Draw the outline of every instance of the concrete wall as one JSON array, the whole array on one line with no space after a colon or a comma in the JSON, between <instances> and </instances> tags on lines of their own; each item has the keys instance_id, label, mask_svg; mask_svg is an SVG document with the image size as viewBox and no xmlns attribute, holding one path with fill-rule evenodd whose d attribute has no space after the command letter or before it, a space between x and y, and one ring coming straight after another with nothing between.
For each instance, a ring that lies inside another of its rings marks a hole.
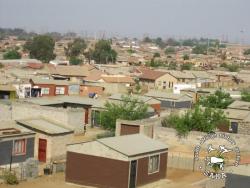
<instances>
[{"instance_id":1,"label":"concrete wall","mask_svg":"<svg viewBox=\"0 0 250 188\"><path fill-rule=\"evenodd\" d=\"M13 103L12 111L12 116L13 120L23 119L37 117L42 116L49 119L55 120L64 124L71 126L76 129L80 126L84 124L84 110L81 108L66 108L68 109L43 106L21 103L15 102L17 103Z\"/></svg>"},{"instance_id":2,"label":"concrete wall","mask_svg":"<svg viewBox=\"0 0 250 188\"><path fill-rule=\"evenodd\" d=\"M9 105L7 105L0 103L0 121L5 120L3 121L11 120L11 106Z\"/></svg>"}]
</instances>

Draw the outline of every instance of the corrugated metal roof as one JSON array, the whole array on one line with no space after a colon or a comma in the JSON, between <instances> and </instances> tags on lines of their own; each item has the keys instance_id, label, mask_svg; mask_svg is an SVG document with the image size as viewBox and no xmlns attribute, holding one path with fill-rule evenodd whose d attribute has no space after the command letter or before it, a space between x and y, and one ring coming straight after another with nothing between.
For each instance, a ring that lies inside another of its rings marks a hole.
<instances>
[{"instance_id":1,"label":"corrugated metal roof","mask_svg":"<svg viewBox=\"0 0 250 188\"><path fill-rule=\"evenodd\" d=\"M140 134L133 134L135 135L130 135L114 137L99 139L97 141L112 149L113 149L127 156L133 156L140 155L157 151L162 150L167 150L168 146L160 142Z\"/></svg>"},{"instance_id":2,"label":"corrugated metal roof","mask_svg":"<svg viewBox=\"0 0 250 188\"><path fill-rule=\"evenodd\" d=\"M192 101L192 98L184 94L185 95L181 94L176 94L170 93L159 91L154 90L150 90L149 92L144 95L146 96L153 97L158 99L161 100L169 100L169 99L177 101Z\"/></svg>"},{"instance_id":3,"label":"corrugated metal roof","mask_svg":"<svg viewBox=\"0 0 250 188\"><path fill-rule=\"evenodd\" d=\"M231 104L227 107L229 108L234 109L246 110L250 111L250 102L240 101L236 101L238 100L235 101Z\"/></svg>"}]
</instances>

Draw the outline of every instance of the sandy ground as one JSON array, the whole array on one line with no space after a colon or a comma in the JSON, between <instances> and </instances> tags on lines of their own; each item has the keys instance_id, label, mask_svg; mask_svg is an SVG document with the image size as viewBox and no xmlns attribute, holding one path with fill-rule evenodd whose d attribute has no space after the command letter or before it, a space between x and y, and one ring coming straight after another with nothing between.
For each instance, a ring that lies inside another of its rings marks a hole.
<instances>
[{"instance_id":1,"label":"sandy ground","mask_svg":"<svg viewBox=\"0 0 250 188\"><path fill-rule=\"evenodd\" d=\"M192 184L205 178L201 173L197 172L192 172L187 170L173 169L168 169L167 179L161 180L157 182L140 187L143 188L193 188L197 188L199 187L192 186ZM2 184L1 183L0 188L78 188L76 187L88 188L84 186L79 186L71 184L65 183L64 178L64 173L57 173L57 174L49 176L44 176L34 179L27 181L21 182L19 185L13 186Z\"/></svg>"}]
</instances>

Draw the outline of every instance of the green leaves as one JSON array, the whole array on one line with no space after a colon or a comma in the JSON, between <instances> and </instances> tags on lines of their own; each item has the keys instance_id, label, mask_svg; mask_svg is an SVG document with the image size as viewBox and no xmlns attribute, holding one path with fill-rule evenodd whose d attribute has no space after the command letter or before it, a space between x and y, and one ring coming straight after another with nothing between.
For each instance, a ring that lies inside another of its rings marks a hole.
<instances>
[{"instance_id":1,"label":"green leaves","mask_svg":"<svg viewBox=\"0 0 250 188\"><path fill-rule=\"evenodd\" d=\"M3 55L4 60L5 59L20 59L21 58L21 54L16 50L11 50L7 52Z\"/></svg>"},{"instance_id":2,"label":"green leaves","mask_svg":"<svg viewBox=\"0 0 250 188\"><path fill-rule=\"evenodd\" d=\"M129 96L122 96L122 101L118 103L114 103L108 102L105 104L106 110L102 112L101 113L101 124L105 129L114 130L115 130L116 121L117 119L132 120L142 119L146 117L147 115L147 111L148 105L137 99Z\"/></svg>"},{"instance_id":3,"label":"green leaves","mask_svg":"<svg viewBox=\"0 0 250 188\"><path fill-rule=\"evenodd\" d=\"M223 122L227 122L227 120L223 112L223 111L217 109L207 108L201 108L201 107L197 105L193 110L187 111L184 115L180 116L176 115L171 115L162 121L162 126L167 127L175 128L176 129L179 136L185 136L189 133L188 132L193 130L197 131L206 132L208 133L214 131L219 124Z\"/></svg>"},{"instance_id":4,"label":"green leaves","mask_svg":"<svg viewBox=\"0 0 250 188\"><path fill-rule=\"evenodd\" d=\"M243 90L241 93L241 100L248 102L250 102L250 92L246 90Z\"/></svg>"},{"instance_id":5,"label":"green leaves","mask_svg":"<svg viewBox=\"0 0 250 188\"><path fill-rule=\"evenodd\" d=\"M102 63L106 64L110 62L115 62L117 57L117 52L111 48L111 46L110 41L106 40L101 40L96 43L95 48L93 52L93 58L96 62L97 63Z\"/></svg>"},{"instance_id":6,"label":"green leaves","mask_svg":"<svg viewBox=\"0 0 250 188\"><path fill-rule=\"evenodd\" d=\"M35 36L32 40L26 42L25 46L24 44L24 49L28 51L29 51L31 59L32 58L34 58L42 61L45 63L47 63L55 58L54 50L55 42L50 36L44 35L37 35L39 36Z\"/></svg>"},{"instance_id":7,"label":"green leaves","mask_svg":"<svg viewBox=\"0 0 250 188\"><path fill-rule=\"evenodd\" d=\"M225 92L220 89L215 92L215 93L205 97L201 97L199 100L199 104L205 107L216 108L224 109L228 107L233 101L233 100L230 95L230 94Z\"/></svg>"}]
</instances>

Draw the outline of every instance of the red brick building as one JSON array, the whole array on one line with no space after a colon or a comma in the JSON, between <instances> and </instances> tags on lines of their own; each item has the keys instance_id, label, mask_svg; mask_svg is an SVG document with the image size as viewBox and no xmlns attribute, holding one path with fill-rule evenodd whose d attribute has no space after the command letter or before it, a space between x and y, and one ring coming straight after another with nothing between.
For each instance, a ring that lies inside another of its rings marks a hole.
<instances>
[{"instance_id":1,"label":"red brick building","mask_svg":"<svg viewBox=\"0 0 250 188\"><path fill-rule=\"evenodd\" d=\"M64 95L68 95L68 91L69 85L68 81L60 80L43 79L39 79L35 78L36 79L30 79L30 82L32 86L31 92L31 96L35 97L40 96L51 96Z\"/></svg>"}]
</instances>

